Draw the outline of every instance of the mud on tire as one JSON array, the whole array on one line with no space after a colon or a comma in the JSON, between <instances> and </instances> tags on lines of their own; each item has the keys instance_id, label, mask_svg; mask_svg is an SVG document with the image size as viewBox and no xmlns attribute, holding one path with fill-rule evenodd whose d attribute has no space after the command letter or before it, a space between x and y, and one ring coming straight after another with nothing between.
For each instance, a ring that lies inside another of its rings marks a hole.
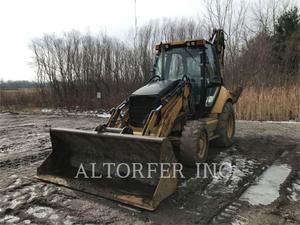
<instances>
[{"instance_id":1,"label":"mud on tire","mask_svg":"<svg viewBox=\"0 0 300 225\"><path fill-rule=\"evenodd\" d=\"M182 135L180 139L180 159L185 166L193 167L196 163L200 163L205 161L207 157L208 147L209 142L208 141L208 136L206 131L199 121L193 120L195 121L187 121L182 132Z\"/></svg>"},{"instance_id":2,"label":"mud on tire","mask_svg":"<svg viewBox=\"0 0 300 225\"><path fill-rule=\"evenodd\" d=\"M222 112L219 116L219 121L216 130L216 134L220 135L217 139L213 140L212 144L219 147L227 147L232 145L232 139L234 135L235 131L235 114L233 106L231 102L227 102L224 106Z\"/></svg>"}]
</instances>

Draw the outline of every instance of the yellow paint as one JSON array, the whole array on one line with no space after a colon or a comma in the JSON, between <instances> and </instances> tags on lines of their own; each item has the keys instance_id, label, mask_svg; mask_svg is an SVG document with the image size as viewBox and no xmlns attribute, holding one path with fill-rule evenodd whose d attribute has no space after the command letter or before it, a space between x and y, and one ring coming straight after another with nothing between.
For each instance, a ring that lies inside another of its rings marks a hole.
<instances>
[{"instance_id":1,"label":"yellow paint","mask_svg":"<svg viewBox=\"0 0 300 225\"><path fill-rule=\"evenodd\" d=\"M147 120L143 129L142 134L143 135L149 136L164 137L168 136L174 124L174 122L183 107L184 108L186 105L188 100L187 98L189 95L189 89L187 83L183 88L182 94L178 96L176 95L169 99L167 103L162 107L161 112L161 119L159 123L160 124L156 124L157 119L157 115L153 110L150 114ZM136 129L133 129L135 134Z\"/></svg>"},{"instance_id":2,"label":"yellow paint","mask_svg":"<svg viewBox=\"0 0 300 225\"><path fill-rule=\"evenodd\" d=\"M228 90L224 87L222 86L221 88L215 104L211 112L212 113L222 113L223 107L225 103L229 100L232 100L232 96Z\"/></svg>"}]
</instances>

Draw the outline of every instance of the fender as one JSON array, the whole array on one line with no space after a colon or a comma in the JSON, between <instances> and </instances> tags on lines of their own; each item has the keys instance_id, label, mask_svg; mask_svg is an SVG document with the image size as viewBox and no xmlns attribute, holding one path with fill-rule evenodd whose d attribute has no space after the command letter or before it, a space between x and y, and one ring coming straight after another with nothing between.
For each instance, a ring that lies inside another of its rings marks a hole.
<instances>
[{"instance_id":1,"label":"fender","mask_svg":"<svg viewBox=\"0 0 300 225\"><path fill-rule=\"evenodd\" d=\"M233 102L233 96L223 85L220 90L219 94L215 103L213 107L211 112L212 114L217 113L222 113L223 107L225 103L229 101L229 102Z\"/></svg>"}]
</instances>

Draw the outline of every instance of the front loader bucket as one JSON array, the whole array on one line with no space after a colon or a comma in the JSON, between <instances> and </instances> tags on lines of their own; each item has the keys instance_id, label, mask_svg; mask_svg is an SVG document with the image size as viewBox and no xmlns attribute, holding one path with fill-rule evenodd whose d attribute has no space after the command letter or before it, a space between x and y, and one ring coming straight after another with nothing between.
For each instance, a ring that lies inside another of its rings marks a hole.
<instances>
[{"instance_id":1,"label":"front loader bucket","mask_svg":"<svg viewBox=\"0 0 300 225\"><path fill-rule=\"evenodd\" d=\"M154 210L159 204L164 199L176 191L177 181L173 163L176 162L171 143L168 139L164 138L149 137L105 132L99 133L92 131L87 131L71 129L63 129L57 128L50 131L52 146L52 152L37 170L37 178L49 182L54 183L74 189L122 202L131 205L149 210ZM171 166L164 170L162 175L159 167L160 163L171 163ZM107 167L110 163L110 169Z\"/></svg>"}]
</instances>

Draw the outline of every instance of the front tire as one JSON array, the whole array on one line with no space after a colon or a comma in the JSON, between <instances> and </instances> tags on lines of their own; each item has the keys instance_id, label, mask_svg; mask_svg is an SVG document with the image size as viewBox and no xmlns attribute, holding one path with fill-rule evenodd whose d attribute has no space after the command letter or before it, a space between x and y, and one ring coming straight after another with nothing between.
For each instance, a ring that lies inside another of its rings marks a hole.
<instances>
[{"instance_id":1,"label":"front tire","mask_svg":"<svg viewBox=\"0 0 300 225\"><path fill-rule=\"evenodd\" d=\"M216 130L216 134L220 136L219 137L213 141L213 144L220 147L227 147L231 146L233 142L233 138L235 131L235 114L233 106L234 105L230 102L226 102L223 108L222 112L219 116L219 121Z\"/></svg>"},{"instance_id":2,"label":"front tire","mask_svg":"<svg viewBox=\"0 0 300 225\"><path fill-rule=\"evenodd\" d=\"M183 129L181 138L180 139L180 158L183 163L185 166L194 167L196 163L200 163L205 161L207 157L208 149L209 145L208 136L206 131L203 127L200 122L195 120L196 121L187 121L187 122Z\"/></svg>"}]
</instances>

